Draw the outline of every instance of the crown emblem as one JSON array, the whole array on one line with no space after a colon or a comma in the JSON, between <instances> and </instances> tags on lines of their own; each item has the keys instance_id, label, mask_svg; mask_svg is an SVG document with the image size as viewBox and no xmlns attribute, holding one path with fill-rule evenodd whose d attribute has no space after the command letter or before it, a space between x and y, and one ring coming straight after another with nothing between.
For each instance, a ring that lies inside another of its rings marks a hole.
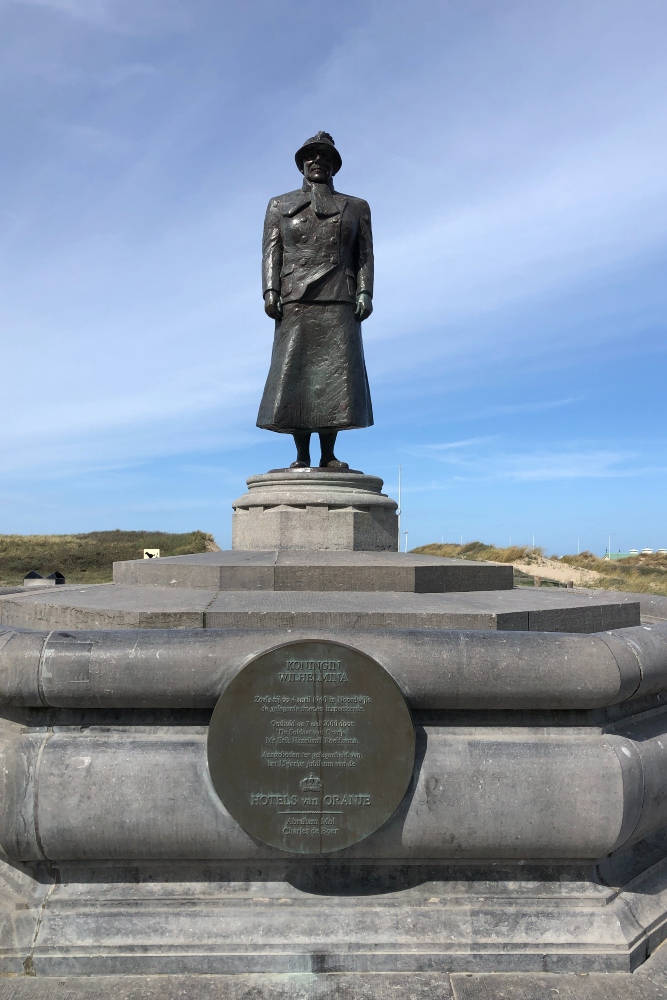
<instances>
[{"instance_id":1,"label":"crown emblem","mask_svg":"<svg viewBox=\"0 0 667 1000\"><path fill-rule=\"evenodd\" d=\"M299 783L300 787L303 791L319 791L324 786L321 780L311 772L309 775L301 779Z\"/></svg>"}]
</instances>

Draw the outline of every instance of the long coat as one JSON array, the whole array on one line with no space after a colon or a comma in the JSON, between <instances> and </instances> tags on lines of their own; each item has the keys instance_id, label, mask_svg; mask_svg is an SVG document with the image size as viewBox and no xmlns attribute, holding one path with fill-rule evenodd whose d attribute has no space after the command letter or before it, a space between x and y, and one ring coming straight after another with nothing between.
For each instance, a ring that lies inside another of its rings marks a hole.
<instances>
[{"instance_id":1,"label":"long coat","mask_svg":"<svg viewBox=\"0 0 667 1000\"><path fill-rule=\"evenodd\" d=\"M373 425L373 415L362 344L361 327L355 316L356 300L360 292L373 293L373 259L370 208L364 200L335 192L331 185L312 185L304 179L303 188L272 199L267 207L263 244L263 291L272 290L281 294L283 318L277 321L270 369L258 415L257 426L275 431L351 429Z\"/></svg>"}]
</instances>

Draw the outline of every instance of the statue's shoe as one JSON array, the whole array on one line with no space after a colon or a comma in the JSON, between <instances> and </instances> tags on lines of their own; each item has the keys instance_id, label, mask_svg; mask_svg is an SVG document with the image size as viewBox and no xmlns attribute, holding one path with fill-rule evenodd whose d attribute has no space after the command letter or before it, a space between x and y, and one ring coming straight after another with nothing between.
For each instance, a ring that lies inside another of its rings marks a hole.
<instances>
[{"instance_id":1,"label":"statue's shoe","mask_svg":"<svg viewBox=\"0 0 667 1000\"><path fill-rule=\"evenodd\" d=\"M334 459L328 462L320 462L320 468L326 468L336 470L346 470L350 468L348 464L337 459Z\"/></svg>"},{"instance_id":2,"label":"statue's shoe","mask_svg":"<svg viewBox=\"0 0 667 1000\"><path fill-rule=\"evenodd\" d=\"M310 468L310 462L300 461L298 460L290 464L290 469L301 469Z\"/></svg>"}]
</instances>

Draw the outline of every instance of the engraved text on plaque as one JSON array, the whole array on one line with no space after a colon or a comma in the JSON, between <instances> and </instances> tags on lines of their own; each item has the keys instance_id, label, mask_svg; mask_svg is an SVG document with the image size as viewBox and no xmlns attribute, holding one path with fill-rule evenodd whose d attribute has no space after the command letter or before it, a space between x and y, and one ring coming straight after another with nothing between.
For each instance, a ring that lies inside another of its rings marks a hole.
<instances>
[{"instance_id":1,"label":"engraved text on plaque","mask_svg":"<svg viewBox=\"0 0 667 1000\"><path fill-rule=\"evenodd\" d=\"M398 686L388 672L369 656L342 644L325 641L298 641L267 651L246 665L224 689L211 718L208 743L209 766L213 783L227 810L248 834L269 845L292 853L317 854L338 851L355 843L377 830L394 812L408 788L414 765L414 732L409 709Z\"/></svg>"}]
</instances>

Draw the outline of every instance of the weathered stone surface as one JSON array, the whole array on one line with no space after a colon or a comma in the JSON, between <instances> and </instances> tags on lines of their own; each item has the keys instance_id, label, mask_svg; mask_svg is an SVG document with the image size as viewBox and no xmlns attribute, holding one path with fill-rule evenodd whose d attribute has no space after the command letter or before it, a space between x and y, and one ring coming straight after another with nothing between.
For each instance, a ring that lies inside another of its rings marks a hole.
<instances>
[{"instance_id":1,"label":"weathered stone surface","mask_svg":"<svg viewBox=\"0 0 667 1000\"><path fill-rule=\"evenodd\" d=\"M602 974L586 971L573 975L535 974L453 974L450 978L455 1000L552 1000L641 1000L663 1000L667 995L667 945L662 945L633 974L613 973Z\"/></svg>"},{"instance_id":2,"label":"weathered stone surface","mask_svg":"<svg viewBox=\"0 0 667 1000\"><path fill-rule=\"evenodd\" d=\"M450 1000L452 994L449 975L440 973L345 974L289 973L278 975L267 974L143 976L95 976L79 978L46 977L0 980L0 1000ZM313 966L317 966L317 956L313 956Z\"/></svg>"},{"instance_id":3,"label":"weathered stone surface","mask_svg":"<svg viewBox=\"0 0 667 1000\"><path fill-rule=\"evenodd\" d=\"M622 603L632 603L639 602L643 621L647 623L656 622L667 620L667 596L644 593L619 592L598 590L586 591L595 596L605 593Z\"/></svg>"},{"instance_id":4,"label":"weathered stone surface","mask_svg":"<svg viewBox=\"0 0 667 1000\"><path fill-rule=\"evenodd\" d=\"M202 628L204 624L204 612L217 595L217 591L158 588L124 588L108 585L63 586L43 591L9 595L0 602L0 620L1 624L40 629L65 628L75 629L98 628Z\"/></svg>"},{"instance_id":5,"label":"weathered stone surface","mask_svg":"<svg viewBox=\"0 0 667 1000\"><path fill-rule=\"evenodd\" d=\"M655 870L619 892L597 885L590 871L572 866L470 866L446 869L433 865L348 865L280 862L272 867L183 866L173 862L162 865L70 865L60 862L50 871L51 882L34 940L26 947L11 936L4 939L2 963L27 964L39 976L200 973L351 973L496 971L500 972L629 971L643 961L649 943L646 925L639 925L630 908L634 893L641 892L651 907L652 933L663 929L666 894L665 873ZM7 866L0 865L0 881Z\"/></svg>"},{"instance_id":6,"label":"weathered stone surface","mask_svg":"<svg viewBox=\"0 0 667 1000\"><path fill-rule=\"evenodd\" d=\"M249 491L233 503L232 531L233 549L247 550L256 549L345 550L396 552L398 545L397 503L382 493L382 479L358 472L314 469L277 470L247 479Z\"/></svg>"},{"instance_id":7,"label":"weathered stone surface","mask_svg":"<svg viewBox=\"0 0 667 1000\"><path fill-rule=\"evenodd\" d=\"M604 598L583 598L560 591L551 596L538 591L527 593L519 590L504 592L478 592L471 594L431 594L322 592L221 592L206 610L206 628L398 628L494 629L528 631L594 632L640 624L637 604L616 604Z\"/></svg>"},{"instance_id":8,"label":"weathered stone surface","mask_svg":"<svg viewBox=\"0 0 667 1000\"><path fill-rule=\"evenodd\" d=\"M192 972L229 974L395 973L502 972L555 973L633 969L667 932L667 797L664 792L667 745L667 629L659 624L579 636L539 632L371 631L352 633L357 643L391 671L414 709L419 739L414 781L402 805L379 831L343 852L303 862L253 841L234 822L212 791L204 752L209 708L222 683L258 648L273 646L284 631L224 632L191 631L48 633L0 631L0 699L4 704L1 742L0 843L13 864L2 870L0 968L15 973L25 968L41 976ZM247 988L262 997L261 978Z\"/></svg>"},{"instance_id":9,"label":"weathered stone surface","mask_svg":"<svg viewBox=\"0 0 667 1000\"><path fill-rule=\"evenodd\" d=\"M35 629L68 628L72 629L189 628L313 628L317 629L436 628L595 632L639 624L639 606L635 603L618 603L604 595L590 597L563 591L526 590L477 592L466 594L417 594L392 592L226 591L181 588L131 587L116 585L91 585L9 595L0 599L0 624Z\"/></svg>"},{"instance_id":10,"label":"weathered stone surface","mask_svg":"<svg viewBox=\"0 0 667 1000\"><path fill-rule=\"evenodd\" d=\"M491 716L505 724L518 718L517 710L539 711L534 726L566 726L575 732L582 727L604 729L638 712L661 708L667 697L667 630L662 626L644 626L591 635L485 631L425 630L370 630L318 632L316 638L342 642L373 657L392 674L414 711L465 713L450 724L459 726L480 724ZM0 626L0 701L8 707L180 709L213 708L223 688L247 661L286 641L314 638L311 630L146 630L19 632ZM470 713L485 711L479 718Z\"/></svg>"},{"instance_id":11,"label":"weathered stone surface","mask_svg":"<svg viewBox=\"0 0 667 1000\"><path fill-rule=\"evenodd\" d=\"M417 728L417 759L412 784L400 806L380 830L339 854L344 858L391 859L597 859L667 825L667 802L663 790L667 757L666 714L620 727L618 733L560 733L557 727L532 727L529 713L519 714L513 734L478 717L460 736L455 725L431 724ZM56 731L49 732L37 711L32 715L34 729L5 731L0 744L2 755L0 837L3 855L18 863L71 860L255 860L281 857L280 851L252 840L231 817L212 788L206 753L207 730L200 717L181 716L181 726L160 724L159 718L97 716L58 719ZM278 773L269 791L284 790Z\"/></svg>"},{"instance_id":12,"label":"weathered stone surface","mask_svg":"<svg viewBox=\"0 0 667 1000\"><path fill-rule=\"evenodd\" d=\"M512 590L514 570L508 565L439 558L409 553L381 552L347 552L274 550L267 551L246 551L230 550L151 560L133 560L114 563L114 583L123 586L146 586L211 589L225 591L261 590L290 591L382 591L424 593Z\"/></svg>"},{"instance_id":13,"label":"weathered stone surface","mask_svg":"<svg viewBox=\"0 0 667 1000\"><path fill-rule=\"evenodd\" d=\"M0 979L0 1000L452 1000L552 1000L663 1000L667 993L667 946L663 946L633 973L496 973L488 974L425 972L393 973L314 973L146 976L31 977Z\"/></svg>"},{"instance_id":14,"label":"weathered stone surface","mask_svg":"<svg viewBox=\"0 0 667 1000\"><path fill-rule=\"evenodd\" d=\"M0 1000L452 1000L627 1000L663 1000L667 993L666 950L664 946L634 973L536 973L490 974L423 972L397 973L314 973L148 976L28 977L0 980Z\"/></svg>"}]
</instances>

